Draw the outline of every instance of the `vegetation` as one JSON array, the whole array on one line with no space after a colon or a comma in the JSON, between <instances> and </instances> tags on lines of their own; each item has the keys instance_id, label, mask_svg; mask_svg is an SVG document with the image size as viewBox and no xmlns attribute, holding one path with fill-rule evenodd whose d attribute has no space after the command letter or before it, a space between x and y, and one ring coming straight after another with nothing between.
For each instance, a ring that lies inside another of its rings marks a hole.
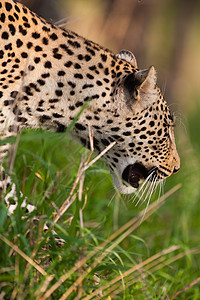
<instances>
[{"instance_id":1,"label":"vegetation","mask_svg":"<svg viewBox=\"0 0 200 300\"><path fill-rule=\"evenodd\" d=\"M25 211L18 207L13 216L7 217L7 207L1 201L0 218L0 295L2 299L97 299L177 299L199 299L200 295L199 288L199 255L200 251L199 242L199 180L200 176L199 163L199 145L193 135L200 119L193 114L188 123L192 144L189 143L189 136L185 141L181 136L181 131L177 131L179 148L184 149L181 154L182 160L182 167L180 172L167 180L163 192L159 199L160 191L155 192L148 207L146 202L141 205L136 206L137 200L133 203L133 196L123 197L114 191L109 173L101 159L96 160L94 155L63 135L57 135L41 131L27 130L21 135L17 150L12 177L17 186L19 202L22 203L24 196L37 207L35 211L24 218ZM53 229L57 233L56 237L65 241L62 245L54 238ZM44 233L43 228L46 222L51 229ZM23 197L20 196L20 190L23 190Z\"/></svg>"},{"instance_id":2,"label":"vegetation","mask_svg":"<svg viewBox=\"0 0 200 300\"><path fill-rule=\"evenodd\" d=\"M196 65L199 60L199 5L199 1L164 0L132 1L127 0L85 1L61 1L51 2L58 5L63 17L70 16L70 21L67 27L117 52L121 49L128 49L133 51L142 69L154 64L158 72L159 84L165 92L166 98L172 107L172 111L179 111L189 119L177 118L176 125L176 134L178 147L181 158L181 170L165 182L164 191L156 190L147 209L147 201L136 206L137 198L133 203L133 196L123 197L114 190L109 172L100 158L83 172L89 161L96 157L93 153L89 160L90 152L68 138L66 134L60 135L41 131L25 130L16 143L16 156L12 156L13 161L12 178L17 185L19 204L25 197L36 206L35 211L24 218L25 210L21 210L19 206L13 215L9 216L2 196L0 207L0 299L35 299L39 300L46 299L151 299L200 299L200 248L199 244L200 212L200 141L199 137L200 119L200 107L195 105L199 100L199 70ZM32 0L25 3L36 5L31 9L41 8L40 15L59 20L56 9L51 9L49 0ZM55 239L53 229L64 242L61 246ZM44 224L49 224L50 230L43 233ZM8 162L4 166L8 170ZM23 192L22 198L19 191Z\"/></svg>"}]
</instances>

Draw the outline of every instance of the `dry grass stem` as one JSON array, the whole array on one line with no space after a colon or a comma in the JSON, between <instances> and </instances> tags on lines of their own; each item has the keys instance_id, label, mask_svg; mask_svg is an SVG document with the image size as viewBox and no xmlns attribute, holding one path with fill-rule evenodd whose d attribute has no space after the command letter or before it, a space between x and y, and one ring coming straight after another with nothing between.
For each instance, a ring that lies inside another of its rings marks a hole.
<instances>
[{"instance_id":1,"label":"dry grass stem","mask_svg":"<svg viewBox=\"0 0 200 300\"><path fill-rule=\"evenodd\" d=\"M17 136L16 140L14 144L12 144L9 156L9 165L8 174L11 174L14 164L16 155L17 149L19 142L20 136Z\"/></svg>"},{"instance_id":2,"label":"dry grass stem","mask_svg":"<svg viewBox=\"0 0 200 300\"><path fill-rule=\"evenodd\" d=\"M80 179L79 184L79 186L78 197L80 203L82 200L83 191L84 179L85 178L84 174L83 174ZM79 210L80 223L80 227L82 228L84 227L83 218L83 210L81 207Z\"/></svg>"},{"instance_id":3,"label":"dry grass stem","mask_svg":"<svg viewBox=\"0 0 200 300\"><path fill-rule=\"evenodd\" d=\"M87 158L85 161L83 159L80 164L78 171L77 176L74 182L71 190L68 197L67 198L64 202L59 211L54 218L53 221L54 222L56 223L63 214L64 214L71 204L72 204L76 197L73 196L73 195L78 184L79 182L80 184L80 180L84 174L87 169L89 168L99 159L117 143L115 141L108 146L97 156L90 162L89 162ZM93 142L89 142L91 143L91 147L93 147ZM91 133L90 140L92 139L92 135ZM94 151L92 151L89 156L90 159L91 153ZM73 201L72 200L73 197ZM70 202L70 205L69 204Z\"/></svg>"},{"instance_id":4,"label":"dry grass stem","mask_svg":"<svg viewBox=\"0 0 200 300\"><path fill-rule=\"evenodd\" d=\"M195 285L200 282L200 277L197 278L189 284L187 285L182 289L178 291L167 299L168 300L176 298L177 296L186 291L190 288L194 286Z\"/></svg>"},{"instance_id":5,"label":"dry grass stem","mask_svg":"<svg viewBox=\"0 0 200 300\"><path fill-rule=\"evenodd\" d=\"M55 217L54 216L53 222L55 222L56 223L59 219L66 211L76 198L76 192L74 195L73 194L75 190L77 186L80 179L80 175L82 166L83 166L83 162L81 160L81 163L80 163L78 171L77 176L74 182L71 190L68 197L67 198L64 202L59 210L59 211ZM73 195L73 197L71 196Z\"/></svg>"},{"instance_id":6,"label":"dry grass stem","mask_svg":"<svg viewBox=\"0 0 200 300\"><path fill-rule=\"evenodd\" d=\"M90 145L90 149L91 149L90 153L86 162L86 164L88 164L92 155L94 151L94 147L93 134L93 130L91 130L91 127L89 123L88 125L89 137Z\"/></svg>"},{"instance_id":7,"label":"dry grass stem","mask_svg":"<svg viewBox=\"0 0 200 300\"><path fill-rule=\"evenodd\" d=\"M147 273L145 273L143 274L143 278L144 278L157 271L171 264L187 255L191 254L195 254L199 253L200 249L190 249L190 250L180 253L167 260L164 259L166 259L164 256L163 260L157 260L149 265L144 267L143 271ZM113 286L109 291L108 293L104 294L104 296L108 295L110 292L114 292L110 295L112 296L115 296L122 292L123 291L120 285L120 284ZM140 275L136 277L130 280L130 278L126 283L126 288L127 288L140 280L141 275ZM167 299L168 300L172 298ZM118 288L117 290L115 289Z\"/></svg>"},{"instance_id":8,"label":"dry grass stem","mask_svg":"<svg viewBox=\"0 0 200 300\"><path fill-rule=\"evenodd\" d=\"M113 142L110 144L98 155L90 162L83 168L83 172L84 172L89 168L98 160L108 151L117 143L115 142Z\"/></svg>"},{"instance_id":9,"label":"dry grass stem","mask_svg":"<svg viewBox=\"0 0 200 300\"><path fill-rule=\"evenodd\" d=\"M140 220L143 215L144 211L142 211L138 216L134 218L110 236L107 240L97 247L92 251L85 257L79 261L77 263L72 269L68 271L68 273L63 275L44 295L44 299L48 299L53 292L65 281L75 272L80 268L91 258L98 252L105 248L108 244L109 243L124 231L126 230L126 232L112 245L102 254L95 261L82 275L82 276L77 279L74 283L66 292L60 299L61 300L66 299L67 296L75 289L79 282L80 280L80 283L83 279L108 253L109 252L125 238L136 228L141 224ZM147 212L143 221L145 220L164 203L165 199L177 191L181 186L179 183L178 185L174 187L160 198L149 206Z\"/></svg>"},{"instance_id":10,"label":"dry grass stem","mask_svg":"<svg viewBox=\"0 0 200 300\"><path fill-rule=\"evenodd\" d=\"M47 276L42 286L39 290L36 291L36 295L34 296L36 296L36 300L42 300L43 298L42 299L42 294L45 292L48 287L49 284L54 277L53 275L48 275L50 276Z\"/></svg>"},{"instance_id":11,"label":"dry grass stem","mask_svg":"<svg viewBox=\"0 0 200 300\"><path fill-rule=\"evenodd\" d=\"M48 200L49 199L54 190L55 186L56 188L57 183L55 180L47 191L45 191L45 196ZM61 177L61 173L58 173L56 177L57 177L57 181L59 181Z\"/></svg>"},{"instance_id":12,"label":"dry grass stem","mask_svg":"<svg viewBox=\"0 0 200 300\"><path fill-rule=\"evenodd\" d=\"M68 197L65 202L66 203L64 207L62 204L62 211L61 209L58 211L56 216L54 217L53 222L56 223L60 218L67 210L72 204L75 200L77 196L77 193L75 193L72 197L71 195L71 199Z\"/></svg>"},{"instance_id":13,"label":"dry grass stem","mask_svg":"<svg viewBox=\"0 0 200 300\"><path fill-rule=\"evenodd\" d=\"M37 264L29 257L23 252L15 245L2 235L0 233L0 239L9 246L22 257L31 265L40 273L45 276L47 276L47 274L45 270L43 269Z\"/></svg>"},{"instance_id":14,"label":"dry grass stem","mask_svg":"<svg viewBox=\"0 0 200 300\"><path fill-rule=\"evenodd\" d=\"M99 292L104 290L108 288L115 283L123 279L128 276L134 272L139 270L143 268L148 264L153 261L157 260L161 257L166 255L180 248L178 247L180 246L172 246L154 255L142 262L136 265L130 269L113 279L108 283L102 286L89 295L84 298L83 300L87 300L91 299L97 295L98 295ZM109 289L109 293L110 295L110 291ZM104 295L105 296L108 294ZM141 278L141 275L140 276Z\"/></svg>"}]
</instances>

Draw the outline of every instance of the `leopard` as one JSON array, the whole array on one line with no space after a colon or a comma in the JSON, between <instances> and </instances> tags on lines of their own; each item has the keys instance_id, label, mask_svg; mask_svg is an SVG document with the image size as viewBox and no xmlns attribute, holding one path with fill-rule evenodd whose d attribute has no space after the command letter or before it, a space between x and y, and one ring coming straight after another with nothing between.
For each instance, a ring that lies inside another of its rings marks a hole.
<instances>
[{"instance_id":1,"label":"leopard","mask_svg":"<svg viewBox=\"0 0 200 300\"><path fill-rule=\"evenodd\" d=\"M90 133L93 132L93 141L95 152L100 153L112 144L110 148L102 157L108 168L112 177L115 188L122 194L130 194L136 191L142 182L147 181L161 182L180 169L180 159L177 151L174 133L174 117L164 96L157 84L157 74L154 66L144 69L139 69L134 54L130 51L125 49L115 54L110 50L71 31L48 22L22 4L13 0L1 0L0 5L0 62L1 66L0 77L0 134L1 138L0 153L0 159L2 164L6 156L12 148L12 144L5 141L10 137L15 137L25 128L39 128L56 132L65 132L74 121L71 135L87 148L91 147ZM10 203L16 188L14 184L1 166L1 176L0 187L5 193L5 200L9 210L12 214L18 203ZM21 205L31 209L31 205L25 202ZM10 191L6 193L8 186Z\"/></svg>"}]
</instances>

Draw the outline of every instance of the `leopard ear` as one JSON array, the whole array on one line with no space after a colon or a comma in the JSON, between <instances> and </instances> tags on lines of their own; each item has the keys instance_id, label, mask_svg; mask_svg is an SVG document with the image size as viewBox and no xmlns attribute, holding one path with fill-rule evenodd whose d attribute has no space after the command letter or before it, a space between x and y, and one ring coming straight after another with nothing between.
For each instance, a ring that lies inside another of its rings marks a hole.
<instances>
[{"instance_id":1,"label":"leopard ear","mask_svg":"<svg viewBox=\"0 0 200 300\"><path fill-rule=\"evenodd\" d=\"M149 69L141 70L135 73L135 81L138 82L138 88L144 90L142 91L153 90L155 87L157 79L156 72L155 68L152 65Z\"/></svg>"},{"instance_id":2,"label":"leopard ear","mask_svg":"<svg viewBox=\"0 0 200 300\"><path fill-rule=\"evenodd\" d=\"M122 50L116 54L116 58L117 57L126 61L130 63L136 68L138 68L136 59L134 55L131 51L126 50Z\"/></svg>"},{"instance_id":3,"label":"leopard ear","mask_svg":"<svg viewBox=\"0 0 200 300\"><path fill-rule=\"evenodd\" d=\"M149 69L141 70L134 73L129 74L125 79L124 82L124 86L129 95L132 99L139 100L139 92L143 92L148 93L154 90L156 84L156 80L157 80L155 68L152 65Z\"/></svg>"}]
</instances>

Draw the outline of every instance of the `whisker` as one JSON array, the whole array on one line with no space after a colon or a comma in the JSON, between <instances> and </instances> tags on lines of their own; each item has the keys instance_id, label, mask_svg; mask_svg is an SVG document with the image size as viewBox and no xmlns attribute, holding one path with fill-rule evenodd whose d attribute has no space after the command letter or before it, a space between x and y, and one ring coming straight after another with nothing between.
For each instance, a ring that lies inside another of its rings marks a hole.
<instances>
[{"instance_id":1,"label":"whisker","mask_svg":"<svg viewBox=\"0 0 200 300\"><path fill-rule=\"evenodd\" d=\"M158 196L158 200L161 196L162 192L162 186L163 182L161 181L162 182L158 182L159 189Z\"/></svg>"},{"instance_id":2,"label":"whisker","mask_svg":"<svg viewBox=\"0 0 200 300\"><path fill-rule=\"evenodd\" d=\"M128 202L126 201L130 202L129 194L122 194L121 196L124 202Z\"/></svg>"},{"instance_id":3,"label":"whisker","mask_svg":"<svg viewBox=\"0 0 200 300\"><path fill-rule=\"evenodd\" d=\"M148 197L149 197L147 204L146 210L147 209L150 201L152 197L153 193L155 193L158 185L157 181L155 180L152 185L150 193Z\"/></svg>"},{"instance_id":4,"label":"whisker","mask_svg":"<svg viewBox=\"0 0 200 300\"><path fill-rule=\"evenodd\" d=\"M149 182L150 177L151 177L153 172L156 168L155 167L152 171L147 177L140 188L139 187L138 193L140 193L140 192L144 186L147 182L148 181Z\"/></svg>"},{"instance_id":5,"label":"whisker","mask_svg":"<svg viewBox=\"0 0 200 300\"><path fill-rule=\"evenodd\" d=\"M155 191L154 188L157 183L157 181L155 180L151 186L151 191L149 195L146 207L140 223L142 223L143 220L145 216L150 202L153 192ZM145 200L146 202L146 198L145 196ZM157 179L157 175L156 178L155 179Z\"/></svg>"},{"instance_id":6,"label":"whisker","mask_svg":"<svg viewBox=\"0 0 200 300\"><path fill-rule=\"evenodd\" d=\"M82 17L83 16L81 16L76 18L66 17L61 19L54 23L59 27L65 27L67 25L80 20Z\"/></svg>"},{"instance_id":7,"label":"whisker","mask_svg":"<svg viewBox=\"0 0 200 300\"><path fill-rule=\"evenodd\" d=\"M146 202L146 200L148 197L151 198L151 196L154 190L155 185L157 184L156 180L153 180L151 183L151 184L147 193L144 200L142 202L140 206L144 203Z\"/></svg>"},{"instance_id":8,"label":"whisker","mask_svg":"<svg viewBox=\"0 0 200 300\"><path fill-rule=\"evenodd\" d=\"M108 206L110 206L114 198L115 198L117 194L116 190L114 194L113 192L113 195L108 203Z\"/></svg>"},{"instance_id":9,"label":"whisker","mask_svg":"<svg viewBox=\"0 0 200 300\"><path fill-rule=\"evenodd\" d=\"M160 185L159 198L163 195L164 195L164 187L166 180L166 179L163 180L159 182Z\"/></svg>"},{"instance_id":10,"label":"whisker","mask_svg":"<svg viewBox=\"0 0 200 300\"><path fill-rule=\"evenodd\" d=\"M149 191L151 186L152 182L147 181L146 184L146 185L142 193L142 194L137 202L135 206L137 206L140 202L142 199L143 195L147 192L147 195ZM146 196L145 197L146 199Z\"/></svg>"},{"instance_id":11,"label":"whisker","mask_svg":"<svg viewBox=\"0 0 200 300\"><path fill-rule=\"evenodd\" d=\"M149 180L152 175L155 169L156 171L157 167L154 167L151 172L147 177L138 190L138 192L137 190L133 196L133 198L131 198L132 203L133 202L137 199L135 198L139 198L139 199L136 204L136 206L137 206L144 194L146 190L149 186ZM139 194L142 192L142 195Z\"/></svg>"},{"instance_id":12,"label":"whisker","mask_svg":"<svg viewBox=\"0 0 200 300\"><path fill-rule=\"evenodd\" d=\"M162 194L164 194L164 188L166 181L166 180L165 178L162 182Z\"/></svg>"},{"instance_id":13,"label":"whisker","mask_svg":"<svg viewBox=\"0 0 200 300\"><path fill-rule=\"evenodd\" d=\"M149 196L149 202L150 200L151 199L153 194L156 193L157 188L159 183L158 184L157 177L156 175L154 182L153 180L153 185L152 183L151 188L148 198ZM145 202L147 198L148 197L146 197Z\"/></svg>"},{"instance_id":14,"label":"whisker","mask_svg":"<svg viewBox=\"0 0 200 300\"><path fill-rule=\"evenodd\" d=\"M136 191L135 192L132 198L131 199L132 202L135 202L136 198L140 198L140 193L143 189L145 185L146 183L147 185L148 180L146 179L142 184L138 190Z\"/></svg>"},{"instance_id":15,"label":"whisker","mask_svg":"<svg viewBox=\"0 0 200 300\"><path fill-rule=\"evenodd\" d=\"M136 199L136 197L139 198L139 199L136 204L136 206L137 206L146 190L149 184L148 178L146 178L142 185L136 193L135 197L134 198L133 203ZM141 191L142 193L140 196Z\"/></svg>"}]
</instances>

